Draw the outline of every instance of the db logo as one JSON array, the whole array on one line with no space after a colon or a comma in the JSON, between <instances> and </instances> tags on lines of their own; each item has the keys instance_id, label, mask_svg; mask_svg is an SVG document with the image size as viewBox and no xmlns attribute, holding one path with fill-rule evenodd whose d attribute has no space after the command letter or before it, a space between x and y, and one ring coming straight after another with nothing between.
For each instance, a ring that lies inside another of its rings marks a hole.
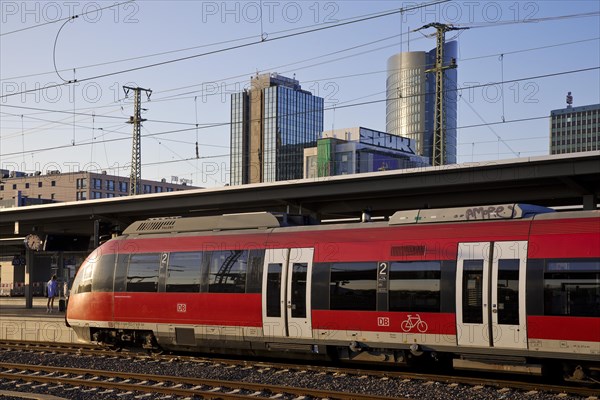
<instances>
[{"instance_id":1,"label":"db logo","mask_svg":"<svg viewBox=\"0 0 600 400\"><path fill-rule=\"evenodd\" d=\"M390 326L390 321L388 317L378 317L378 321L377 322L378 326Z\"/></svg>"},{"instance_id":2,"label":"db logo","mask_svg":"<svg viewBox=\"0 0 600 400\"><path fill-rule=\"evenodd\" d=\"M187 311L187 309L186 304L177 304L177 312L182 313L188 312Z\"/></svg>"}]
</instances>

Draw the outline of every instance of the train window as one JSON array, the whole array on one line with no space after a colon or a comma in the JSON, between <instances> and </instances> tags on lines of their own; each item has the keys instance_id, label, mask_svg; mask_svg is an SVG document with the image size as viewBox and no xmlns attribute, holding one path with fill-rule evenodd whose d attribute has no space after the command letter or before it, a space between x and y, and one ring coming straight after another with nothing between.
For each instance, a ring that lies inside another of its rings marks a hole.
<instances>
[{"instance_id":1,"label":"train window","mask_svg":"<svg viewBox=\"0 0 600 400\"><path fill-rule=\"evenodd\" d=\"M331 265L328 263L315 263L312 268L311 291L311 308L314 310L330 310L329 287L330 271Z\"/></svg>"},{"instance_id":2,"label":"train window","mask_svg":"<svg viewBox=\"0 0 600 400\"><path fill-rule=\"evenodd\" d=\"M130 254L119 254L117 257L117 261L115 270L114 285L114 292L125 292L127 285L127 270L129 262Z\"/></svg>"},{"instance_id":3,"label":"train window","mask_svg":"<svg viewBox=\"0 0 600 400\"><path fill-rule=\"evenodd\" d=\"M498 302L497 306L498 320L498 324L511 325L519 325L519 271L520 259L500 259L498 262L498 273L497 296Z\"/></svg>"},{"instance_id":4,"label":"train window","mask_svg":"<svg viewBox=\"0 0 600 400\"><path fill-rule=\"evenodd\" d=\"M306 318L306 301L307 279L308 263L293 263L292 268L292 278L291 289L292 293L291 297L292 311L291 316L294 318Z\"/></svg>"},{"instance_id":5,"label":"train window","mask_svg":"<svg viewBox=\"0 0 600 400\"><path fill-rule=\"evenodd\" d=\"M266 311L267 317L281 317L281 290L282 268L282 264L278 263L272 263L268 265L267 273L266 296Z\"/></svg>"},{"instance_id":6,"label":"train window","mask_svg":"<svg viewBox=\"0 0 600 400\"><path fill-rule=\"evenodd\" d=\"M71 289L71 293L72 295L80 292L78 290L82 277L83 270L80 270L75 276L75 277L72 283Z\"/></svg>"},{"instance_id":7,"label":"train window","mask_svg":"<svg viewBox=\"0 0 600 400\"><path fill-rule=\"evenodd\" d=\"M208 291L212 293L245 293L246 287L246 277L248 258L248 250L227 250L225 251L216 251L212 252L210 260L208 281L209 285Z\"/></svg>"},{"instance_id":8,"label":"train window","mask_svg":"<svg viewBox=\"0 0 600 400\"><path fill-rule=\"evenodd\" d=\"M102 256L99 258L93 271L92 288L92 292L113 292L114 271L116 259L116 254L108 254Z\"/></svg>"},{"instance_id":9,"label":"train window","mask_svg":"<svg viewBox=\"0 0 600 400\"><path fill-rule=\"evenodd\" d=\"M463 260L463 289L463 323L483 323L483 266L484 260Z\"/></svg>"},{"instance_id":10,"label":"train window","mask_svg":"<svg viewBox=\"0 0 600 400\"><path fill-rule=\"evenodd\" d=\"M416 261L414 262L392 262L390 267L389 306L389 311L400 311L411 312L415 311L428 312L440 312L440 286L441 262L437 261Z\"/></svg>"},{"instance_id":11,"label":"train window","mask_svg":"<svg viewBox=\"0 0 600 400\"><path fill-rule=\"evenodd\" d=\"M187 292L198 293L200 290L200 286L202 259L202 252L182 252L180 253L171 253L169 257L169 262L166 280L166 292Z\"/></svg>"},{"instance_id":12,"label":"train window","mask_svg":"<svg viewBox=\"0 0 600 400\"><path fill-rule=\"evenodd\" d=\"M254 250L250 250L248 260L248 269L246 287L246 293L261 293L262 280L263 262L264 264L265 250L263 249L258 249Z\"/></svg>"},{"instance_id":13,"label":"train window","mask_svg":"<svg viewBox=\"0 0 600 400\"><path fill-rule=\"evenodd\" d=\"M330 273L330 310L353 310L376 311L377 265L377 263L332 263Z\"/></svg>"},{"instance_id":14,"label":"train window","mask_svg":"<svg viewBox=\"0 0 600 400\"><path fill-rule=\"evenodd\" d=\"M73 294L91 292L91 280L94 266L97 259L97 252L90 255L82 264L79 269L73 282L71 289Z\"/></svg>"},{"instance_id":15,"label":"train window","mask_svg":"<svg viewBox=\"0 0 600 400\"><path fill-rule=\"evenodd\" d=\"M160 259L160 253L151 253L149 254L134 254L130 257L128 270L127 273L127 292L157 292L158 286Z\"/></svg>"},{"instance_id":16,"label":"train window","mask_svg":"<svg viewBox=\"0 0 600 400\"><path fill-rule=\"evenodd\" d=\"M92 277L94 268L96 264L96 259L89 260L82 266L81 277L77 290L77 293L84 293L92 291Z\"/></svg>"},{"instance_id":17,"label":"train window","mask_svg":"<svg viewBox=\"0 0 600 400\"><path fill-rule=\"evenodd\" d=\"M545 315L593 317L600 317L600 260L547 260L544 276L544 311Z\"/></svg>"}]
</instances>

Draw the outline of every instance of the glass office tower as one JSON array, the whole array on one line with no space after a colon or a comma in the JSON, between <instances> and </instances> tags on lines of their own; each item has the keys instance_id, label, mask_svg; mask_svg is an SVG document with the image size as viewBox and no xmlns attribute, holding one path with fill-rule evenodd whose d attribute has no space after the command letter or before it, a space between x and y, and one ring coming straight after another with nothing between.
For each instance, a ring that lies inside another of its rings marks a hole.
<instances>
[{"instance_id":1,"label":"glass office tower","mask_svg":"<svg viewBox=\"0 0 600 400\"><path fill-rule=\"evenodd\" d=\"M231 98L231 185L299 179L303 178L303 150L307 147L314 147L323 129L324 100L302 89L298 81L275 74L263 74L252 78L250 89L240 93L233 94Z\"/></svg>"}]
</instances>

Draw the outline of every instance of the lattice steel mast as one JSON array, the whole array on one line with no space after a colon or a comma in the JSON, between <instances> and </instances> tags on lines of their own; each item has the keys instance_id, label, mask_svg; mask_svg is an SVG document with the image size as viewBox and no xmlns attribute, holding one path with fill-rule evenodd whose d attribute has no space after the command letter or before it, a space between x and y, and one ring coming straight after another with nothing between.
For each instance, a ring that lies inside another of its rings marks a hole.
<instances>
[{"instance_id":1,"label":"lattice steel mast","mask_svg":"<svg viewBox=\"0 0 600 400\"><path fill-rule=\"evenodd\" d=\"M131 116L128 122L133 125L133 133L132 154L131 165L130 182L129 195L134 195L139 194L139 186L141 179L141 123L147 120L142 118L141 114L142 110L141 105L141 92L143 91L147 93L147 97L149 100L153 90L136 87L123 86L126 98L131 90L134 92L134 116Z\"/></svg>"},{"instance_id":2,"label":"lattice steel mast","mask_svg":"<svg viewBox=\"0 0 600 400\"><path fill-rule=\"evenodd\" d=\"M455 58L452 59L449 65L444 66L444 54L445 34L447 31L467 29L469 28L459 28L449 25L438 23L430 23L414 31L417 31L432 27L437 30L436 58L434 67L425 71L427 73L435 73L435 81L436 85L435 94L435 103L434 126L432 155L431 166L438 166L446 164L446 120L444 98L445 76L444 72L445 70L457 67Z\"/></svg>"}]
</instances>

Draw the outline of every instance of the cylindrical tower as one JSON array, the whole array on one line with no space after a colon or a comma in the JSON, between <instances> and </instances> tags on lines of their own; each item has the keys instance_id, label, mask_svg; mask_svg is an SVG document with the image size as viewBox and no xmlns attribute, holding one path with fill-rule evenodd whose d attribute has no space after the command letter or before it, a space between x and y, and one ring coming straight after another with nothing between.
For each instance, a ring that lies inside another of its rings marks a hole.
<instances>
[{"instance_id":1,"label":"cylindrical tower","mask_svg":"<svg viewBox=\"0 0 600 400\"><path fill-rule=\"evenodd\" d=\"M435 75L424 72L435 65L435 49L428 52L407 52L399 53L389 58L387 64L387 74L386 129L388 133L413 139L415 144L415 150L418 155L428 157L431 161L432 153L435 105ZM445 159L447 164L456 164L457 130L457 69L450 69L445 72L446 149ZM451 59L457 57L457 41L450 41L445 44L444 53L444 65L449 64Z\"/></svg>"},{"instance_id":2,"label":"cylindrical tower","mask_svg":"<svg viewBox=\"0 0 600 400\"><path fill-rule=\"evenodd\" d=\"M397 54L389 58L387 62L387 87L386 116L386 131L391 134L406 137L414 140L416 153L423 156L424 148L423 140L425 131L426 113L425 101L426 85L427 53L419 51L417 52L406 52Z\"/></svg>"}]
</instances>

